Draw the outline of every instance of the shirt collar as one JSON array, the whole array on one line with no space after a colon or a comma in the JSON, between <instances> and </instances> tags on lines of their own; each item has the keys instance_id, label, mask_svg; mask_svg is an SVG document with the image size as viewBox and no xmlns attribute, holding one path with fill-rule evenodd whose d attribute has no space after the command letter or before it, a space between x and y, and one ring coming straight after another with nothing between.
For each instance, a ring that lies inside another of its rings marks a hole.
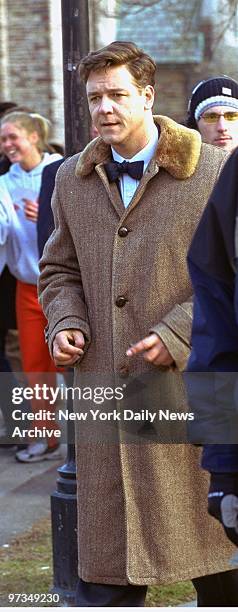
<instances>
[{"instance_id":1,"label":"shirt collar","mask_svg":"<svg viewBox=\"0 0 238 612\"><path fill-rule=\"evenodd\" d=\"M149 141L145 147L136 154L136 155L129 159L121 156L111 147L113 159L116 161L121 162L124 160L131 162L143 160L144 162L144 171L153 157L156 151L158 144L158 130L155 124L154 125L153 130Z\"/></svg>"}]
</instances>

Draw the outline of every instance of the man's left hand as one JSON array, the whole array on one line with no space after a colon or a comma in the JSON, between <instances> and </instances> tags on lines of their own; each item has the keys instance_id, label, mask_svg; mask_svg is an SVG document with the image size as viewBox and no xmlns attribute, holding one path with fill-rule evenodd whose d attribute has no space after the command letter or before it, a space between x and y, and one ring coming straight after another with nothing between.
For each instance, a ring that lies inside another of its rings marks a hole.
<instances>
[{"instance_id":1,"label":"man's left hand","mask_svg":"<svg viewBox=\"0 0 238 612\"><path fill-rule=\"evenodd\" d=\"M142 353L145 360L157 366L164 366L169 367L174 364L173 358L164 344L157 334L153 333L151 334L132 346L126 351L126 355L129 357Z\"/></svg>"}]
</instances>

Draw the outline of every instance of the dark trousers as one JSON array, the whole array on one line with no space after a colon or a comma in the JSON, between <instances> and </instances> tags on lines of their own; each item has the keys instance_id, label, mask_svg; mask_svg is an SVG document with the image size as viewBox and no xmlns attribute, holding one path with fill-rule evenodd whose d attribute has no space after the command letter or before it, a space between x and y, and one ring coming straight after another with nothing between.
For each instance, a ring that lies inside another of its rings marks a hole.
<instances>
[{"instance_id":1,"label":"dark trousers","mask_svg":"<svg viewBox=\"0 0 238 612\"><path fill-rule=\"evenodd\" d=\"M238 607L238 570L230 570L232 571L223 572L202 577L193 579L193 584L197 592L197 603L198 607L206 606L207 607Z\"/></svg>"},{"instance_id":2,"label":"dark trousers","mask_svg":"<svg viewBox=\"0 0 238 612\"><path fill-rule=\"evenodd\" d=\"M127 585L109 585L103 584L87 583L80 579L79 579L76 587L75 606L82 607L114 607L143 607L145 600L147 590L147 586Z\"/></svg>"},{"instance_id":3,"label":"dark trousers","mask_svg":"<svg viewBox=\"0 0 238 612\"><path fill-rule=\"evenodd\" d=\"M143 607L145 602L147 586L127 585L123 586L89 583L85 582L79 578L76 589L75 607L108 607L112 606L117 607ZM197 603L198 607L225 607L227 606L234 607L238 606L238 570L231 570L231 571L214 574L193 579L192 581L197 592Z\"/></svg>"},{"instance_id":4,"label":"dark trousers","mask_svg":"<svg viewBox=\"0 0 238 612\"><path fill-rule=\"evenodd\" d=\"M17 380L12 372L10 364L5 353L5 348L7 332L9 330L0 328L0 408L2 412L6 429L6 441L10 442L10 439L13 426L11 418L12 404L12 391L13 387L17 386Z\"/></svg>"},{"instance_id":5,"label":"dark trousers","mask_svg":"<svg viewBox=\"0 0 238 612\"><path fill-rule=\"evenodd\" d=\"M1 375L0 386L0 408L2 412L6 428L6 441L10 442L11 433L13 429L13 424L11 419L12 401L12 388L18 385L17 381L12 372L10 364L5 352L6 338L9 329L16 329L16 323L15 295L16 291L16 279L11 274L6 265L0 276L0 293L1 297L0 302L0 373L5 373L5 376Z\"/></svg>"}]
</instances>

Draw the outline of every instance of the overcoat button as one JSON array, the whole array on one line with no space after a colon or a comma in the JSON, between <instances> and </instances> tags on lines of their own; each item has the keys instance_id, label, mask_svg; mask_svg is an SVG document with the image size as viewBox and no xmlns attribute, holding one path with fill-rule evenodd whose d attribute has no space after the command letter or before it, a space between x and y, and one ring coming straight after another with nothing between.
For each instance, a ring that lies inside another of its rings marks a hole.
<instances>
[{"instance_id":1,"label":"overcoat button","mask_svg":"<svg viewBox=\"0 0 238 612\"><path fill-rule=\"evenodd\" d=\"M123 238L127 236L129 231L126 227L120 227L118 231L119 236Z\"/></svg>"},{"instance_id":2,"label":"overcoat button","mask_svg":"<svg viewBox=\"0 0 238 612\"><path fill-rule=\"evenodd\" d=\"M127 299L123 296L118 296L115 303L116 303L116 306L120 308L124 307L127 301Z\"/></svg>"}]
</instances>

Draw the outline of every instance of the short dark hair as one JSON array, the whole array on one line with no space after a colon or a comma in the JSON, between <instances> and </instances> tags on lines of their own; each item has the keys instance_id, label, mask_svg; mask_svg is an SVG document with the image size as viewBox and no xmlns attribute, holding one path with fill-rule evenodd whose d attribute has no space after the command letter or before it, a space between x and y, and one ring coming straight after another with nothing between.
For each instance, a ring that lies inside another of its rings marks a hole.
<instances>
[{"instance_id":1,"label":"short dark hair","mask_svg":"<svg viewBox=\"0 0 238 612\"><path fill-rule=\"evenodd\" d=\"M17 103L9 101L0 101L0 117L2 116L9 111L17 107Z\"/></svg>"},{"instance_id":2,"label":"short dark hair","mask_svg":"<svg viewBox=\"0 0 238 612\"><path fill-rule=\"evenodd\" d=\"M28 113L34 112L33 110L26 106L22 105L18 105L17 103L9 101L0 101L0 119L6 114L7 114L11 111L16 110L26 112L30 112Z\"/></svg>"},{"instance_id":3,"label":"short dark hair","mask_svg":"<svg viewBox=\"0 0 238 612\"><path fill-rule=\"evenodd\" d=\"M154 86L155 82L155 78L156 64L153 59L133 43L124 41L114 41L107 46L95 51L93 51L83 58L79 64L79 74L82 81L87 82L90 72L113 66L118 66L125 65L132 76L138 88L142 88L148 85Z\"/></svg>"}]
</instances>

